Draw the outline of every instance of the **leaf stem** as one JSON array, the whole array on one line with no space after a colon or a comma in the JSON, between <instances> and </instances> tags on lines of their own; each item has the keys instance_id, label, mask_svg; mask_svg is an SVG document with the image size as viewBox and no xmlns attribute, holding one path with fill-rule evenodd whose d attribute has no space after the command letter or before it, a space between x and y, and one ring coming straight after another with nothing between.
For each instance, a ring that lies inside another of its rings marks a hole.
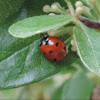
<instances>
[{"instance_id":1,"label":"leaf stem","mask_svg":"<svg viewBox=\"0 0 100 100\"><path fill-rule=\"evenodd\" d=\"M58 11L58 13L66 15L68 13L62 10L58 9L57 13Z\"/></svg>"},{"instance_id":2,"label":"leaf stem","mask_svg":"<svg viewBox=\"0 0 100 100\"><path fill-rule=\"evenodd\" d=\"M73 30L73 26L66 26L68 27L63 27L58 30L58 32L57 36L60 36L66 34L72 35L73 31L71 30Z\"/></svg>"},{"instance_id":3,"label":"leaf stem","mask_svg":"<svg viewBox=\"0 0 100 100\"><path fill-rule=\"evenodd\" d=\"M72 36L70 37L63 42L66 44L67 44L72 40Z\"/></svg>"},{"instance_id":4,"label":"leaf stem","mask_svg":"<svg viewBox=\"0 0 100 100\"><path fill-rule=\"evenodd\" d=\"M71 14L72 16L76 15L73 13L75 12L73 7L71 3L67 0L64 1L67 3L67 4Z\"/></svg>"}]
</instances>

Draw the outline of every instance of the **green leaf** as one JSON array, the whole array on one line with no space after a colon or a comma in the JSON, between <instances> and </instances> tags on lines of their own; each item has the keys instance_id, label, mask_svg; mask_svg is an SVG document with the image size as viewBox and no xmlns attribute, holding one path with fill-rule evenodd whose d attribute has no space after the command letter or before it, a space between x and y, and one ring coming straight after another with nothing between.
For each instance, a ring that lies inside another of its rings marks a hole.
<instances>
[{"instance_id":1,"label":"green leaf","mask_svg":"<svg viewBox=\"0 0 100 100\"><path fill-rule=\"evenodd\" d=\"M87 27L81 23L80 22L80 26L76 26L74 29L74 35L76 42L77 47L79 55L82 61L87 68L93 72L98 73L100 74L100 32L95 31L97 30L91 29Z\"/></svg>"},{"instance_id":2,"label":"green leaf","mask_svg":"<svg viewBox=\"0 0 100 100\"><path fill-rule=\"evenodd\" d=\"M25 0L0 0L0 22L4 21L5 19L17 11L22 5Z\"/></svg>"},{"instance_id":3,"label":"green leaf","mask_svg":"<svg viewBox=\"0 0 100 100\"><path fill-rule=\"evenodd\" d=\"M28 18L18 22L12 25L9 29L10 34L16 37L23 38L29 37L40 33L45 32L54 28L57 28L63 26L67 24L71 21L72 21L73 17L67 17L63 15L56 15L52 16L48 15L43 15L41 16L37 16Z\"/></svg>"},{"instance_id":4,"label":"green leaf","mask_svg":"<svg viewBox=\"0 0 100 100\"><path fill-rule=\"evenodd\" d=\"M21 8L19 12L13 15L6 20L5 21L3 24L0 24L0 88L12 88L17 87L39 81L46 78L51 76L63 70L67 70L68 67L78 58L76 54L71 52L67 55L63 61L59 62L53 62L49 61L45 58L42 55L39 48L39 42L40 38L44 35L40 34L36 35L35 36L24 39L15 38L8 33L8 29L10 25L18 21L33 15L33 12L30 11L34 11L35 14L37 14L37 10L30 8L33 6L37 5L36 1L29 2L30 0L26 2L23 8ZM41 3L39 2L37 3L39 3L38 5ZM64 38L65 40L65 37Z\"/></svg>"},{"instance_id":5,"label":"green leaf","mask_svg":"<svg viewBox=\"0 0 100 100\"><path fill-rule=\"evenodd\" d=\"M73 54L70 53L66 56L64 60L57 62L53 62L46 59L41 53L39 47L39 41L41 40L36 40L36 41L29 45L25 47L11 55L7 58L0 62L0 87L3 88L13 87L17 87L21 85L28 84L33 82L40 81L40 80L50 76L64 69L65 68L66 68L71 65L74 60L76 60L77 56L76 58Z\"/></svg>"},{"instance_id":6,"label":"green leaf","mask_svg":"<svg viewBox=\"0 0 100 100\"><path fill-rule=\"evenodd\" d=\"M70 100L89 100L91 96L93 86L91 82L83 72L80 72L78 73L70 79L65 82L64 83L62 86L57 89L51 100L54 99L67 100L65 99Z\"/></svg>"}]
</instances>

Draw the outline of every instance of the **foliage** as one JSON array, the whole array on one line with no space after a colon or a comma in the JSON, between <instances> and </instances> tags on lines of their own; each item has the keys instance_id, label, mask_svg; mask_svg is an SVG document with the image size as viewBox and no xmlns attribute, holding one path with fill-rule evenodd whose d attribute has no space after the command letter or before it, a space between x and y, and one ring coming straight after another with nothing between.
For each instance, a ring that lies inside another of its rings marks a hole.
<instances>
[{"instance_id":1,"label":"foliage","mask_svg":"<svg viewBox=\"0 0 100 100\"><path fill-rule=\"evenodd\" d=\"M57 88L57 83L53 81L56 80L52 77L51 81L47 81L47 84L51 83L50 84L49 89L44 89L45 91L49 91L50 93L49 98L52 99L56 98L59 99L90 99L93 87L92 76L88 78L88 74L92 73L90 71L95 72L93 73L91 74L94 76L96 75L94 73L99 74L100 74L100 67L99 69L100 64L99 59L100 61L100 52L99 54L100 48L99 46L100 42L100 31L87 27L87 23L82 23L80 19L79 18L81 15L87 18L88 18L89 21L93 22L93 27L96 27L95 23L100 24L94 20L99 20L99 17L100 7L95 6L99 4L97 2L93 4L93 2L88 0L83 1L83 6L80 8L85 8L80 11L79 11L78 7L75 7L76 0L73 3L73 0L67 0L63 1L59 0L43 0L43 2L40 1L42 0L16 0L18 1L11 0L7 0L5 1L1 0L0 5L0 89L6 89L18 87L29 84L37 82L44 79L46 80L49 77L56 74L56 73L60 72L61 76L62 82ZM50 61L43 56L40 51L39 44L41 38L50 31L54 33L57 32L56 36L62 39L66 44L66 48L68 48L68 53L64 59L58 62ZM48 4L50 5L55 2L58 2L62 5L60 6L56 3L58 6L58 10L53 12L52 8L51 10L55 15L48 15L44 13L43 13L42 9L44 5ZM71 40L75 40L74 47L76 48L77 52L73 52L71 42ZM21 93L28 94L23 92L25 90L23 89L29 90L25 88L23 88ZM21 98L20 94L17 99ZM53 88L55 85L56 87L56 88ZM88 68L89 70L85 69ZM46 92L43 93L46 94ZM77 11L78 8L78 13ZM66 76L67 78L64 77Z\"/></svg>"}]
</instances>

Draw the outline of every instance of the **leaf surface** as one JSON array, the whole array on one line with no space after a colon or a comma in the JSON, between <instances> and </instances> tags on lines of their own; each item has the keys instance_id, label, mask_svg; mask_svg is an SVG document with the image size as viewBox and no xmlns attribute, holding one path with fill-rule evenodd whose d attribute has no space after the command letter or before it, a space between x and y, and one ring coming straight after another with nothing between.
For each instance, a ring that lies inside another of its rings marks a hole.
<instances>
[{"instance_id":1,"label":"leaf surface","mask_svg":"<svg viewBox=\"0 0 100 100\"><path fill-rule=\"evenodd\" d=\"M98 73L100 74L100 32L95 31L97 30L91 29L87 27L81 23L80 22L80 26L76 26L74 30L74 35L76 42L77 47L79 55L82 61L87 68L93 72Z\"/></svg>"},{"instance_id":2,"label":"leaf surface","mask_svg":"<svg viewBox=\"0 0 100 100\"><path fill-rule=\"evenodd\" d=\"M43 16L38 16L27 18L12 25L9 29L10 34L16 37L23 38L29 37L37 34L42 33L55 28L58 28L67 24L71 21L72 21L73 17L67 17L63 15L56 15L52 16L48 15L41 15Z\"/></svg>"},{"instance_id":3,"label":"leaf surface","mask_svg":"<svg viewBox=\"0 0 100 100\"><path fill-rule=\"evenodd\" d=\"M68 80L64 82L64 84L57 89L51 100L53 99L57 99L66 100L66 99L71 100L80 100L84 99L85 100L89 100L90 99L93 87L93 84L92 83L88 78L83 72L78 72L80 73L76 73L76 75L75 75L71 78Z\"/></svg>"}]
</instances>

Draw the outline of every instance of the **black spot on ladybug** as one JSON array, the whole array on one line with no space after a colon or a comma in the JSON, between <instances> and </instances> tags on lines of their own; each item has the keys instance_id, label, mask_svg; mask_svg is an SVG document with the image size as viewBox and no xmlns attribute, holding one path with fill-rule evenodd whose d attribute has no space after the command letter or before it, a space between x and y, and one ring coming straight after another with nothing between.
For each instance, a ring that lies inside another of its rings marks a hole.
<instances>
[{"instance_id":1,"label":"black spot on ladybug","mask_svg":"<svg viewBox=\"0 0 100 100\"><path fill-rule=\"evenodd\" d=\"M48 45L48 41L47 42L46 40L45 45Z\"/></svg>"},{"instance_id":2,"label":"black spot on ladybug","mask_svg":"<svg viewBox=\"0 0 100 100\"><path fill-rule=\"evenodd\" d=\"M54 45L58 46L60 44L58 42Z\"/></svg>"},{"instance_id":3,"label":"black spot on ladybug","mask_svg":"<svg viewBox=\"0 0 100 100\"><path fill-rule=\"evenodd\" d=\"M66 47L63 48L66 50Z\"/></svg>"},{"instance_id":4,"label":"black spot on ladybug","mask_svg":"<svg viewBox=\"0 0 100 100\"><path fill-rule=\"evenodd\" d=\"M57 61L56 57L55 59L52 60Z\"/></svg>"},{"instance_id":5,"label":"black spot on ladybug","mask_svg":"<svg viewBox=\"0 0 100 100\"><path fill-rule=\"evenodd\" d=\"M42 53L45 55L46 55L46 53Z\"/></svg>"},{"instance_id":6,"label":"black spot on ladybug","mask_svg":"<svg viewBox=\"0 0 100 100\"><path fill-rule=\"evenodd\" d=\"M49 52L50 54L54 52L52 51L51 49Z\"/></svg>"},{"instance_id":7,"label":"black spot on ladybug","mask_svg":"<svg viewBox=\"0 0 100 100\"><path fill-rule=\"evenodd\" d=\"M43 37L40 41L40 46L44 43L45 43L47 38L49 37L47 36Z\"/></svg>"}]
</instances>

